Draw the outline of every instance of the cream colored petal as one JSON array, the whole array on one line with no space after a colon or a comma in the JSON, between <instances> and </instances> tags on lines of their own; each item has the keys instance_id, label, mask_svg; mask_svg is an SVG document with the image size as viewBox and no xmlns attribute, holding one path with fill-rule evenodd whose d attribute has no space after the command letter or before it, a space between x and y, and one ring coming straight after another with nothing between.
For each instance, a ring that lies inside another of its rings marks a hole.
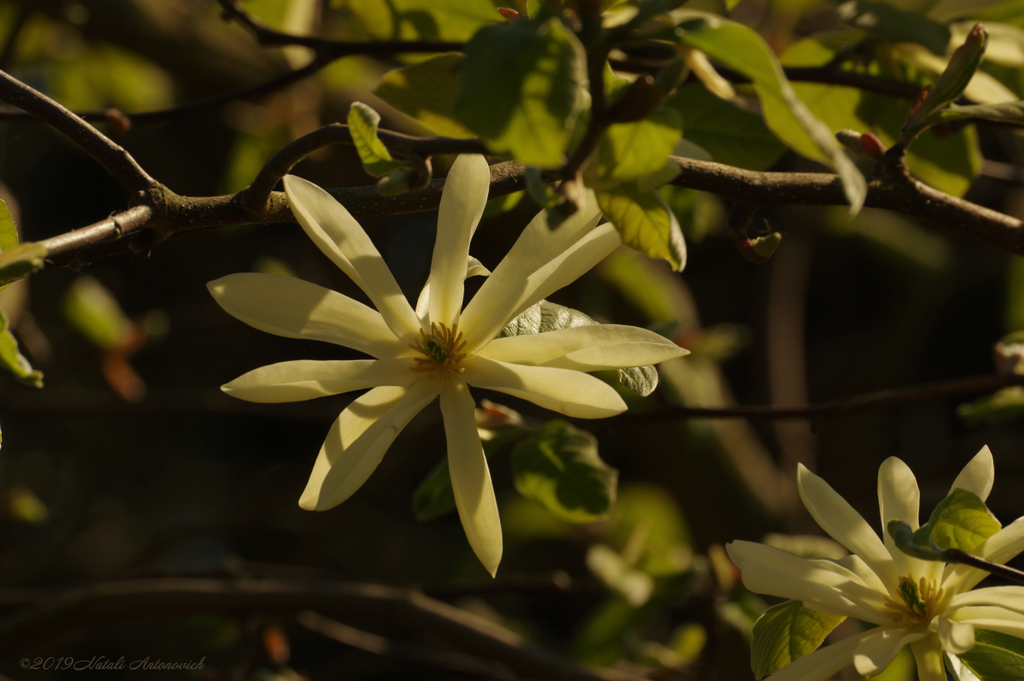
<instances>
[{"instance_id":1,"label":"cream colored petal","mask_svg":"<svg viewBox=\"0 0 1024 681\"><path fill-rule=\"evenodd\" d=\"M958 619L964 619L954 615L961 608L969 606L996 606L1019 613L1024 614L1024 586L1000 586L972 590L952 596L948 610L949 616Z\"/></svg>"},{"instance_id":2,"label":"cream colored petal","mask_svg":"<svg viewBox=\"0 0 1024 681\"><path fill-rule=\"evenodd\" d=\"M858 673L865 676L873 676L884 670L893 660L903 647L926 636L927 632L909 632L898 628L886 627L879 627L875 636L868 637L857 646L854 652L853 662Z\"/></svg>"},{"instance_id":3,"label":"cream colored petal","mask_svg":"<svg viewBox=\"0 0 1024 681\"><path fill-rule=\"evenodd\" d=\"M534 403L542 407L576 418L602 418L615 415L625 411L627 407L615 390L601 380L580 372L564 369L528 366L501 362L476 355L461 362L465 370L462 376L466 382L473 386L502 392Z\"/></svg>"},{"instance_id":4,"label":"cream colored petal","mask_svg":"<svg viewBox=\"0 0 1024 681\"><path fill-rule=\"evenodd\" d=\"M648 330L629 326L603 324L565 329L534 334L496 339L482 348L479 355L506 362L590 371L655 364L688 354L686 350L660 335Z\"/></svg>"},{"instance_id":5,"label":"cream colored petal","mask_svg":"<svg viewBox=\"0 0 1024 681\"><path fill-rule=\"evenodd\" d=\"M942 647L946 652L958 655L967 652L973 648L975 643L975 633L974 626L967 622L957 622L942 616L937 616L930 622L929 629L938 634Z\"/></svg>"},{"instance_id":6,"label":"cream colored petal","mask_svg":"<svg viewBox=\"0 0 1024 681\"><path fill-rule=\"evenodd\" d=\"M367 294L394 334L409 343L416 338L421 327L420 322L383 259L363 229L344 207L323 189L301 178L289 175L284 178L284 187L293 213L311 240Z\"/></svg>"},{"instance_id":7,"label":"cream colored petal","mask_svg":"<svg viewBox=\"0 0 1024 681\"><path fill-rule=\"evenodd\" d=\"M347 407L333 424L321 449L306 487L300 498L299 506L307 510L325 510L340 504L358 490L375 469L397 435L417 413L437 396L441 385L439 380L429 381L422 380L407 388L387 386L375 388L354 401Z\"/></svg>"},{"instance_id":8,"label":"cream colored petal","mask_svg":"<svg viewBox=\"0 0 1024 681\"><path fill-rule=\"evenodd\" d=\"M889 521L896 519L906 522L915 531L919 526L919 512L920 494L916 479L910 468L901 460L895 457L890 457L879 467L878 480L878 492L884 545L892 557L897 573L901 575L913 575L934 580L938 577L943 565L934 561L930 563L911 557L899 550L886 529Z\"/></svg>"},{"instance_id":9,"label":"cream colored petal","mask_svg":"<svg viewBox=\"0 0 1024 681\"><path fill-rule=\"evenodd\" d=\"M419 295L416 303L415 312L418 318L422 320L428 320L430 283L428 278L428 281L424 286ZM488 276L490 272L479 260L474 257L470 256L467 263L466 279L477 276Z\"/></svg>"},{"instance_id":10,"label":"cream colored petal","mask_svg":"<svg viewBox=\"0 0 1024 681\"><path fill-rule=\"evenodd\" d=\"M429 321L450 325L458 321L463 301L463 283L466 277L465 264L467 260L470 240L482 215L489 193L490 177L487 161L481 155L461 155L455 161L447 177L439 206L436 239L431 263L430 276Z\"/></svg>"},{"instance_id":11,"label":"cream colored petal","mask_svg":"<svg viewBox=\"0 0 1024 681\"><path fill-rule=\"evenodd\" d=\"M802 601L809 607L827 612L844 615L881 625L892 623L884 614L884 601L888 594L871 589L852 573L841 566L828 561L810 561L768 546L751 542L735 541L726 546L728 555L741 571L743 582L748 589L757 593Z\"/></svg>"},{"instance_id":12,"label":"cream colored petal","mask_svg":"<svg viewBox=\"0 0 1024 681\"><path fill-rule=\"evenodd\" d=\"M1017 619L1004 618L992 619L980 619L971 618L970 623L976 629L989 630L1024 639L1024 621Z\"/></svg>"},{"instance_id":13,"label":"cream colored petal","mask_svg":"<svg viewBox=\"0 0 1024 681\"><path fill-rule=\"evenodd\" d=\"M877 635L879 630L875 629L849 637L838 642L820 648L814 652L798 659L768 677L763 681L826 681L843 668L852 663L854 651L863 641Z\"/></svg>"},{"instance_id":14,"label":"cream colored petal","mask_svg":"<svg viewBox=\"0 0 1024 681\"><path fill-rule=\"evenodd\" d=\"M460 519L469 542L478 558L493 578L502 557L502 533L496 500L486 459L478 433L474 412L474 402L465 382L455 376L447 381L439 396L448 447L448 461L453 491Z\"/></svg>"},{"instance_id":15,"label":"cream colored petal","mask_svg":"<svg viewBox=\"0 0 1024 681\"><path fill-rule=\"evenodd\" d=\"M918 677L918 681L946 681L947 677L944 664L942 647L937 636L933 634L910 644L916 662Z\"/></svg>"},{"instance_id":16,"label":"cream colored petal","mask_svg":"<svg viewBox=\"0 0 1024 681\"><path fill-rule=\"evenodd\" d=\"M230 396L252 402L273 403L300 401L378 386L406 386L423 377L410 369L415 365L412 357L381 360L328 361L306 360L289 361L261 367L245 374L223 386L222 390Z\"/></svg>"},{"instance_id":17,"label":"cream colored petal","mask_svg":"<svg viewBox=\"0 0 1024 681\"><path fill-rule=\"evenodd\" d=\"M495 271L484 283L462 313L461 328L466 332L467 352L475 352L492 340L509 321L527 308L561 288L573 282L603 259L621 244L621 238L612 225L606 224L595 228L566 250L536 270L520 279L508 281L497 278L501 265ZM502 264L512 258L511 253Z\"/></svg>"},{"instance_id":18,"label":"cream colored petal","mask_svg":"<svg viewBox=\"0 0 1024 681\"><path fill-rule=\"evenodd\" d=\"M798 490L805 506L817 523L834 539L865 561L892 593L898 583L899 576L892 558L882 541L862 517L822 479L800 464L798 468Z\"/></svg>"},{"instance_id":19,"label":"cream colored petal","mask_svg":"<svg viewBox=\"0 0 1024 681\"><path fill-rule=\"evenodd\" d=\"M887 589L878 576L861 558L854 554L850 554L834 562L839 565L847 569L863 582L865 585L881 594L887 593Z\"/></svg>"},{"instance_id":20,"label":"cream colored petal","mask_svg":"<svg viewBox=\"0 0 1024 681\"><path fill-rule=\"evenodd\" d=\"M964 468L957 477L950 488L950 493L957 489L963 489L977 495L982 501L986 500L992 488L994 480L994 460L989 448L986 444Z\"/></svg>"},{"instance_id":21,"label":"cream colored petal","mask_svg":"<svg viewBox=\"0 0 1024 681\"><path fill-rule=\"evenodd\" d=\"M409 352L408 347L396 338L378 313L365 305L341 294L294 277L259 273L241 273L229 275L208 283L208 289L218 304L228 313L241 321L262 331L285 337L324 341L355 349L377 357L390 357Z\"/></svg>"}]
</instances>

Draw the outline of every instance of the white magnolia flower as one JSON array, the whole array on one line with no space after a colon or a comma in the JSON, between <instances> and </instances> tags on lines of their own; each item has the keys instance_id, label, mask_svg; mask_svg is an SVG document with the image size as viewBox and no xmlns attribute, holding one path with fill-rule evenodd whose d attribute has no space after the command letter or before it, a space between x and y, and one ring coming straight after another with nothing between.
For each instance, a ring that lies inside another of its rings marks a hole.
<instances>
[{"instance_id":1,"label":"white magnolia flower","mask_svg":"<svg viewBox=\"0 0 1024 681\"><path fill-rule=\"evenodd\" d=\"M902 553L887 532L882 540L867 522L823 480L801 466L797 474L801 498L812 516L829 535L853 553L842 560L807 560L761 544L737 540L726 547L733 562L740 568L745 586L754 592L801 601L808 608L858 619L878 626L822 648L795 661L770 676L768 681L824 681L852 662L860 675L871 676L884 670L906 644L915 656L919 681L946 681L942 651L960 655L974 647L975 627L1024 638L1024 586L1003 586L972 590L988 573L965 566L922 560ZM895 519L907 522L914 531L919 527L919 491L915 477L907 465L897 458L888 458L879 469L878 488L882 526ZM1024 517L1001 529L971 552L1000 565L1024 550ZM952 485L986 499L993 484L993 459L986 446L969 462Z\"/></svg>"},{"instance_id":2,"label":"white magnolia flower","mask_svg":"<svg viewBox=\"0 0 1024 681\"><path fill-rule=\"evenodd\" d=\"M291 208L310 239L368 295L376 310L334 291L291 277L252 273L230 275L208 284L212 295L229 314L258 329L281 336L325 341L364 352L374 359L339 361L292 361L257 368L222 387L229 395L254 402L289 402L369 388L340 414L324 442L299 505L307 510L325 510L340 504L355 492L372 473L397 435L421 409L439 396L445 427L451 481L459 515L471 546L490 574L495 574L502 552L501 527L488 467L477 431L469 385L503 392L575 418L601 418L623 412L627 407L611 386L583 372L652 364L681 356L687 352L654 332L628 326L606 325L581 327L516 337L494 338L513 317L588 271L622 242L611 224L596 225L600 216L593 199L552 232L543 213L533 220L504 259L463 309L463 282L467 275L487 271L468 257L469 243L487 201L490 174L482 156L461 156L453 165L442 194L430 276L414 311L372 242L346 209L319 187L293 176L283 180Z\"/></svg>"}]
</instances>

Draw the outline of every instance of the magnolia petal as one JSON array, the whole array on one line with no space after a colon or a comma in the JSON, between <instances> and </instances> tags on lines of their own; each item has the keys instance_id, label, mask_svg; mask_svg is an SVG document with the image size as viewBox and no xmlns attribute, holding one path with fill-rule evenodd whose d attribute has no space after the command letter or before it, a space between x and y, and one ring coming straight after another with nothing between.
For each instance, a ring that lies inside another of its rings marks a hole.
<instances>
[{"instance_id":1,"label":"magnolia petal","mask_svg":"<svg viewBox=\"0 0 1024 681\"><path fill-rule=\"evenodd\" d=\"M892 557L898 573L903 575L912 574L935 579L942 565L934 561L931 565L924 565L925 561L908 556L897 548L895 542L886 529L889 522L895 519L905 522L915 531L919 526L919 516L920 494L916 479L910 468L901 460L895 457L890 457L879 467L878 480L878 493L884 545Z\"/></svg>"},{"instance_id":2,"label":"magnolia petal","mask_svg":"<svg viewBox=\"0 0 1024 681\"><path fill-rule=\"evenodd\" d=\"M632 326L602 324L564 329L534 334L495 339L480 350L479 355L506 362L590 371L656 364L689 353L661 335L648 330Z\"/></svg>"},{"instance_id":3,"label":"magnolia petal","mask_svg":"<svg viewBox=\"0 0 1024 681\"><path fill-rule=\"evenodd\" d=\"M893 660L903 647L926 636L927 632L909 632L902 629L889 627L879 627L875 636L868 637L857 646L854 652L853 663L858 673L865 676L873 676L884 670Z\"/></svg>"},{"instance_id":4,"label":"magnolia petal","mask_svg":"<svg viewBox=\"0 0 1024 681\"><path fill-rule=\"evenodd\" d=\"M986 444L964 468L957 477L950 488L950 494L956 489L963 489L977 495L982 501L986 500L992 488L994 480L994 463L992 453Z\"/></svg>"},{"instance_id":5,"label":"magnolia petal","mask_svg":"<svg viewBox=\"0 0 1024 681\"><path fill-rule=\"evenodd\" d=\"M453 491L460 519L471 547L488 572L494 577L502 556L502 533L496 500L486 459L477 430L473 399L465 382L456 378L449 379L440 394L440 404L443 416L448 447L448 461Z\"/></svg>"},{"instance_id":6,"label":"magnolia petal","mask_svg":"<svg viewBox=\"0 0 1024 681\"><path fill-rule=\"evenodd\" d=\"M887 593L887 589L878 576L864 561L855 554L850 554L834 562L839 565L847 569L862 581L865 585L881 594Z\"/></svg>"},{"instance_id":7,"label":"magnolia petal","mask_svg":"<svg viewBox=\"0 0 1024 681\"><path fill-rule=\"evenodd\" d=\"M602 260L621 244L621 237L612 225L606 224L593 229L569 248L527 276L520 280L503 281L496 278L501 265L495 271L484 283L462 313L461 326L466 332L467 352L475 352L492 340L509 321L530 306L561 288L571 283ZM510 255L504 259L503 264L510 259Z\"/></svg>"},{"instance_id":8,"label":"magnolia petal","mask_svg":"<svg viewBox=\"0 0 1024 681\"><path fill-rule=\"evenodd\" d=\"M918 681L946 681L946 674L941 643L936 635L931 635L910 644L916 662Z\"/></svg>"},{"instance_id":9,"label":"magnolia petal","mask_svg":"<svg viewBox=\"0 0 1024 681\"><path fill-rule=\"evenodd\" d=\"M859 619L881 625L892 623L884 614L884 601L888 594L871 589L852 573L841 566L829 561L810 561L762 544L735 540L726 546L728 555L741 571L743 583L750 590L756 593L803 601L808 607Z\"/></svg>"},{"instance_id":10,"label":"magnolia petal","mask_svg":"<svg viewBox=\"0 0 1024 681\"><path fill-rule=\"evenodd\" d=\"M1002 618L994 619L971 618L970 623L974 628L979 629L994 631L1019 638L1024 639L1024 620L1018 619Z\"/></svg>"},{"instance_id":11,"label":"magnolia petal","mask_svg":"<svg viewBox=\"0 0 1024 681\"><path fill-rule=\"evenodd\" d=\"M957 622L968 622L973 624L982 620L995 620L1024 621L1024 615L1011 609L997 605L970 605L961 607L948 607L944 614L950 619Z\"/></svg>"},{"instance_id":12,"label":"magnolia petal","mask_svg":"<svg viewBox=\"0 0 1024 681\"><path fill-rule=\"evenodd\" d=\"M457 322L462 307L465 275L463 265L468 257L470 240L481 217L487 200L490 182L489 166L482 155L460 155L454 163L446 179L439 207L436 237L431 264L429 283L431 290L429 301L429 321L450 325Z\"/></svg>"},{"instance_id":13,"label":"magnolia petal","mask_svg":"<svg viewBox=\"0 0 1024 681\"><path fill-rule=\"evenodd\" d=\"M416 337L422 326L380 254L361 226L340 203L320 187L301 178L289 175L284 178L284 186L292 212L311 240L368 295L394 334L408 342Z\"/></svg>"},{"instance_id":14,"label":"magnolia petal","mask_svg":"<svg viewBox=\"0 0 1024 681\"><path fill-rule=\"evenodd\" d=\"M851 664L855 649L865 640L878 634L879 629L874 629L850 637L838 642L820 648L814 652L798 659L768 677L766 681L826 681L843 668Z\"/></svg>"},{"instance_id":15,"label":"magnolia petal","mask_svg":"<svg viewBox=\"0 0 1024 681\"><path fill-rule=\"evenodd\" d=\"M230 396L252 402L265 403L275 403L301 401L377 386L399 386L408 385L422 377L411 370L415 362L411 358L380 360L328 361L306 360L289 361L257 368L224 385L221 389Z\"/></svg>"},{"instance_id":16,"label":"magnolia petal","mask_svg":"<svg viewBox=\"0 0 1024 681\"><path fill-rule=\"evenodd\" d=\"M415 309L415 313L420 320L428 320L430 288L429 278L421 291L418 297ZM468 259L465 280L475 276L488 276L490 272L479 260L469 255Z\"/></svg>"},{"instance_id":17,"label":"magnolia petal","mask_svg":"<svg viewBox=\"0 0 1024 681\"><path fill-rule=\"evenodd\" d=\"M960 608L971 606L995 606L1019 613L1024 614L1024 586L999 586L972 590L957 594L951 599L948 611L951 617L959 620L964 618L955 615Z\"/></svg>"},{"instance_id":18,"label":"magnolia petal","mask_svg":"<svg viewBox=\"0 0 1024 681\"><path fill-rule=\"evenodd\" d=\"M942 616L936 616L930 624L928 628L937 633L943 649L947 652L958 655L967 652L973 648L975 643L975 630L973 625L967 622L956 622Z\"/></svg>"},{"instance_id":19,"label":"magnolia petal","mask_svg":"<svg viewBox=\"0 0 1024 681\"><path fill-rule=\"evenodd\" d=\"M407 346L396 338L379 313L363 304L336 292L294 277L259 273L239 273L226 276L208 283L208 289L218 304L228 313L243 322L262 331L286 337L325 341L360 351L376 357L391 357L409 351Z\"/></svg>"},{"instance_id":20,"label":"magnolia petal","mask_svg":"<svg viewBox=\"0 0 1024 681\"><path fill-rule=\"evenodd\" d=\"M462 364L465 370L462 376L470 385L506 393L569 416L579 418L602 418L619 414L628 408L616 391L603 381L584 373L565 369L527 366L502 362L478 356L465 359Z\"/></svg>"},{"instance_id":21,"label":"magnolia petal","mask_svg":"<svg viewBox=\"0 0 1024 681\"><path fill-rule=\"evenodd\" d=\"M798 468L798 490L805 506L817 523L834 539L864 560L890 590L894 589L898 583L898 574L891 555L881 540L864 519L838 494L822 479L800 464Z\"/></svg>"},{"instance_id":22,"label":"magnolia petal","mask_svg":"<svg viewBox=\"0 0 1024 681\"><path fill-rule=\"evenodd\" d=\"M407 388L387 386L375 388L351 403L334 422L321 449L306 487L300 498L299 507L308 510L325 510L340 504L358 490L375 469L397 435L419 411L437 396L441 385L439 381L426 381L422 380Z\"/></svg>"}]
</instances>

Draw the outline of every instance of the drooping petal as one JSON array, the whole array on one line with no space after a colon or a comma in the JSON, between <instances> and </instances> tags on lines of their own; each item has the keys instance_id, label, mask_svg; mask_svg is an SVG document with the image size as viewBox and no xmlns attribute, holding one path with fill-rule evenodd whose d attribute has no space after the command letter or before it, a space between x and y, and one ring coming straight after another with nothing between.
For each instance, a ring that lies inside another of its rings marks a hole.
<instances>
[{"instance_id":1,"label":"drooping petal","mask_svg":"<svg viewBox=\"0 0 1024 681\"><path fill-rule=\"evenodd\" d=\"M803 601L807 607L835 614L848 616L881 625L892 623L883 613L886 594L870 588L846 568L828 561L810 561L762 544L735 540L726 546L728 555L741 571L744 586L756 593Z\"/></svg>"},{"instance_id":2,"label":"drooping petal","mask_svg":"<svg viewBox=\"0 0 1024 681\"><path fill-rule=\"evenodd\" d=\"M323 189L301 178L289 175L284 178L284 186L292 212L311 240L368 295L392 332L407 342L412 342L422 326L380 254L363 229L344 207Z\"/></svg>"},{"instance_id":3,"label":"drooping petal","mask_svg":"<svg viewBox=\"0 0 1024 681\"><path fill-rule=\"evenodd\" d=\"M959 488L976 494L982 501L986 500L992 488L994 480L994 460L989 448L986 444L964 468L953 483L950 489L950 494L954 490Z\"/></svg>"},{"instance_id":4,"label":"drooping petal","mask_svg":"<svg viewBox=\"0 0 1024 681\"><path fill-rule=\"evenodd\" d=\"M877 635L866 638L856 647L853 659L854 665L858 673L865 676L873 676L881 672L889 665L904 646L927 636L927 632L910 632L902 629L890 627L879 627Z\"/></svg>"},{"instance_id":5,"label":"drooping petal","mask_svg":"<svg viewBox=\"0 0 1024 681\"><path fill-rule=\"evenodd\" d=\"M495 339L480 350L479 355L506 362L590 371L654 364L685 355L689 352L660 335L648 330L630 326L604 324L569 328L534 334Z\"/></svg>"},{"instance_id":6,"label":"drooping petal","mask_svg":"<svg viewBox=\"0 0 1024 681\"><path fill-rule=\"evenodd\" d=\"M942 647L937 635L933 634L910 644L916 662L918 677L918 681L946 681L947 677L944 664Z\"/></svg>"},{"instance_id":7,"label":"drooping petal","mask_svg":"<svg viewBox=\"0 0 1024 681\"><path fill-rule=\"evenodd\" d=\"M461 377L470 385L506 393L569 416L580 418L602 418L618 414L626 410L627 406L615 390L601 380L587 374L566 369L527 366L502 362L479 356L466 358L462 363L465 370Z\"/></svg>"},{"instance_id":8,"label":"drooping petal","mask_svg":"<svg viewBox=\"0 0 1024 681\"><path fill-rule=\"evenodd\" d=\"M567 249L521 279L499 279L498 274L504 264L514 258L510 253L487 279L461 315L461 328L465 330L467 343L467 352L475 352L495 337L508 321L536 302L574 281L613 251L622 242L619 234L609 223L595 228Z\"/></svg>"},{"instance_id":9,"label":"drooping petal","mask_svg":"<svg viewBox=\"0 0 1024 681\"><path fill-rule=\"evenodd\" d=\"M946 652L958 655L973 649L975 642L975 631L973 625L967 622L958 622L942 616L936 616L930 624L929 628L938 634L941 645Z\"/></svg>"},{"instance_id":10,"label":"drooping petal","mask_svg":"<svg viewBox=\"0 0 1024 681\"><path fill-rule=\"evenodd\" d=\"M276 403L300 401L378 386L402 386L410 384L422 377L410 369L415 365L412 357L380 360L328 361L306 360L289 361L257 368L222 386L222 390L233 397L257 403Z\"/></svg>"},{"instance_id":11,"label":"drooping petal","mask_svg":"<svg viewBox=\"0 0 1024 681\"><path fill-rule=\"evenodd\" d=\"M445 183L439 207L436 237L431 264L430 274L429 321L451 325L457 321L462 308L465 273L464 264L467 260L470 240L483 212L489 192L490 174L486 160L481 155L460 155L453 164Z\"/></svg>"},{"instance_id":12,"label":"drooping petal","mask_svg":"<svg viewBox=\"0 0 1024 681\"><path fill-rule=\"evenodd\" d=\"M890 520L900 520L907 523L913 531L919 528L919 516L920 494L916 479L910 468L901 460L895 457L890 457L883 462L878 472L878 492L884 545L892 557L898 574L905 575L911 574L934 580L943 566L936 561L927 566L925 561L914 558L900 551L886 528Z\"/></svg>"},{"instance_id":13,"label":"drooping petal","mask_svg":"<svg viewBox=\"0 0 1024 681\"><path fill-rule=\"evenodd\" d=\"M285 337L324 341L355 349L376 357L390 357L409 352L409 348L397 339L384 322L380 314L363 304L341 294L294 277L259 273L239 273L226 276L208 283L208 289L218 304L228 313L243 322L262 331Z\"/></svg>"},{"instance_id":14,"label":"drooping petal","mask_svg":"<svg viewBox=\"0 0 1024 681\"><path fill-rule=\"evenodd\" d=\"M326 510L343 502L361 486L375 469L397 435L417 413L438 395L441 382L422 380L407 388L387 386L375 388L354 401L344 410L332 426L319 454L307 485L300 498L299 506L307 510Z\"/></svg>"},{"instance_id":15,"label":"drooping petal","mask_svg":"<svg viewBox=\"0 0 1024 681\"><path fill-rule=\"evenodd\" d=\"M881 540L859 513L824 481L801 464L798 468L798 490L805 506L822 529L847 549L861 557L881 579L891 593L898 583L898 576L892 557Z\"/></svg>"},{"instance_id":16,"label":"drooping petal","mask_svg":"<svg viewBox=\"0 0 1024 681\"><path fill-rule=\"evenodd\" d=\"M478 433L474 412L474 402L464 381L453 377L447 381L439 396L448 447L448 461L453 491L460 519L468 540L476 555L492 577L495 576L502 554L502 535L497 505L486 459Z\"/></svg>"},{"instance_id":17,"label":"drooping petal","mask_svg":"<svg viewBox=\"0 0 1024 681\"><path fill-rule=\"evenodd\" d=\"M843 668L852 663L854 651L863 641L877 635L879 630L875 629L849 637L836 643L824 646L812 653L796 660L768 677L763 681L826 681Z\"/></svg>"}]
</instances>

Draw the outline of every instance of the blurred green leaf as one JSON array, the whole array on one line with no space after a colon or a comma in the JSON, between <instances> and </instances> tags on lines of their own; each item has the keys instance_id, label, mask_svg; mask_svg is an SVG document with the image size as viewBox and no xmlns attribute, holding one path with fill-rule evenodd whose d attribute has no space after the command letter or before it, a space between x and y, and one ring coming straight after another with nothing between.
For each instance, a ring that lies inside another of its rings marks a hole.
<instances>
[{"instance_id":1,"label":"blurred green leaf","mask_svg":"<svg viewBox=\"0 0 1024 681\"><path fill-rule=\"evenodd\" d=\"M930 121L934 123L944 123L956 121L977 119L991 121L1018 126L1024 126L1024 101L1016 101L993 104L951 105L937 113Z\"/></svg>"},{"instance_id":2,"label":"blurred green leaf","mask_svg":"<svg viewBox=\"0 0 1024 681\"><path fill-rule=\"evenodd\" d=\"M451 108L459 90L462 64L464 58L462 54L442 54L413 65L393 70L385 75L373 93L392 107L413 118L429 130L439 135L461 138L474 137L473 133L455 119Z\"/></svg>"},{"instance_id":3,"label":"blurred green leaf","mask_svg":"<svg viewBox=\"0 0 1024 681\"><path fill-rule=\"evenodd\" d=\"M767 610L754 624L751 651L751 666L758 681L817 649L832 630L845 620L844 616L828 614L806 608L800 601L786 601Z\"/></svg>"},{"instance_id":4,"label":"blurred green leaf","mask_svg":"<svg viewBox=\"0 0 1024 681\"><path fill-rule=\"evenodd\" d=\"M539 503L561 519L571 522L588 522L607 517L615 501L618 472L603 462L598 455L596 439L589 433L578 429L563 421L555 420L547 423L515 447L512 454L512 464L515 486L522 495Z\"/></svg>"},{"instance_id":5,"label":"blurred green leaf","mask_svg":"<svg viewBox=\"0 0 1024 681\"><path fill-rule=\"evenodd\" d=\"M841 210L829 212L829 226L834 233L859 239L879 260L890 264L899 270L920 274L935 274L947 270L954 260L953 250L944 236L927 229L907 218L889 211L868 208L852 220Z\"/></svg>"},{"instance_id":6,"label":"blurred green leaf","mask_svg":"<svg viewBox=\"0 0 1024 681\"><path fill-rule=\"evenodd\" d=\"M655 191L640 192L634 185L623 184L615 188L597 192L598 203L605 216L618 230L625 244L650 257L665 259L676 271L682 271L686 262L686 247L678 221L659 194Z\"/></svg>"},{"instance_id":7,"label":"blurred green leaf","mask_svg":"<svg viewBox=\"0 0 1024 681\"><path fill-rule=\"evenodd\" d=\"M38 526L44 525L49 520L49 511L45 504L27 487L23 485L17 485L9 492L8 501L8 509L11 517L31 525Z\"/></svg>"},{"instance_id":8,"label":"blurred green leaf","mask_svg":"<svg viewBox=\"0 0 1024 681\"><path fill-rule=\"evenodd\" d=\"M586 555L586 563L589 570L609 588L621 595L631 607L637 608L648 602L654 590L655 583L652 577L637 569L612 548L602 544L595 544L590 547Z\"/></svg>"},{"instance_id":9,"label":"blurred green leaf","mask_svg":"<svg viewBox=\"0 0 1024 681\"><path fill-rule=\"evenodd\" d=\"M7 316L0 310L0 366L10 372L23 384L37 388L43 388L43 374L39 370L34 370L26 358L20 353L17 341L11 333Z\"/></svg>"},{"instance_id":10,"label":"blurred green leaf","mask_svg":"<svg viewBox=\"0 0 1024 681\"><path fill-rule=\"evenodd\" d=\"M254 134L247 132L238 132L228 154L225 169L220 185L223 193L234 193L249 185L266 163L282 146L290 141L283 127Z\"/></svg>"},{"instance_id":11,"label":"blurred green leaf","mask_svg":"<svg viewBox=\"0 0 1024 681\"><path fill-rule=\"evenodd\" d=\"M29 242L17 245L10 249L0 252L0 285L9 283L41 269L44 265L44 259L47 253L47 247L41 243Z\"/></svg>"},{"instance_id":12,"label":"blurred green leaf","mask_svg":"<svg viewBox=\"0 0 1024 681\"><path fill-rule=\"evenodd\" d=\"M408 163L395 161L386 147L379 139L377 135L378 126L380 122L380 115L369 106L358 101L351 104L347 120L355 148L363 165L364 170L370 175L379 178L400 169L408 167Z\"/></svg>"},{"instance_id":13,"label":"blurred green leaf","mask_svg":"<svg viewBox=\"0 0 1024 681\"><path fill-rule=\"evenodd\" d=\"M837 11L840 20L849 25L860 29L893 43L911 42L923 45L936 55L944 57L950 41L950 32L947 27L919 14L904 11L889 4L864 0L851 0L840 5Z\"/></svg>"},{"instance_id":14,"label":"blurred green leaf","mask_svg":"<svg viewBox=\"0 0 1024 681\"><path fill-rule=\"evenodd\" d=\"M658 192L677 219L686 239L699 244L709 235L722 231L725 225L725 211L720 200L716 197L705 192L666 184L659 188Z\"/></svg>"},{"instance_id":15,"label":"blurred green leaf","mask_svg":"<svg viewBox=\"0 0 1024 681\"><path fill-rule=\"evenodd\" d=\"M6 202L0 199L0 253L7 252L18 245L18 232L14 221Z\"/></svg>"},{"instance_id":16,"label":"blurred green leaf","mask_svg":"<svg viewBox=\"0 0 1024 681\"><path fill-rule=\"evenodd\" d=\"M1005 308L1003 314L1003 324L1006 331L1024 330L1024 258L1017 256L1009 256L1009 261L1005 289Z\"/></svg>"},{"instance_id":17,"label":"blurred green leaf","mask_svg":"<svg viewBox=\"0 0 1024 681\"><path fill-rule=\"evenodd\" d=\"M458 120L481 137L497 152L506 152L525 164L543 167L556 167L564 162L566 147L585 98L585 53L577 37L556 18L541 23L520 20L483 28L467 43L460 88L453 110Z\"/></svg>"},{"instance_id":18,"label":"blurred green leaf","mask_svg":"<svg viewBox=\"0 0 1024 681\"><path fill-rule=\"evenodd\" d=\"M349 0L345 4L346 10L359 19L367 33L368 38L380 40L428 40L461 41L469 40L481 27L502 22L502 18L495 10L495 4L488 0Z\"/></svg>"},{"instance_id":19,"label":"blurred green leaf","mask_svg":"<svg viewBox=\"0 0 1024 681\"><path fill-rule=\"evenodd\" d=\"M956 656L961 664L977 677L981 681L1014 681L1024 678L1024 641L1014 636L982 629L975 629L975 646L966 653ZM961 681L968 681L961 676Z\"/></svg>"},{"instance_id":20,"label":"blurred green leaf","mask_svg":"<svg viewBox=\"0 0 1024 681\"><path fill-rule=\"evenodd\" d=\"M131 332L131 325L114 296L96 279L88 275L81 275L74 280L69 288L65 298L64 312L67 319L77 330L101 349L109 349L122 345Z\"/></svg>"},{"instance_id":21,"label":"blurred green leaf","mask_svg":"<svg viewBox=\"0 0 1024 681\"><path fill-rule=\"evenodd\" d=\"M1018 386L1012 386L998 391L990 395L984 396L970 403L960 405L957 409L957 414L968 426L996 425L1016 419L1024 415L1024 387Z\"/></svg>"}]
</instances>

